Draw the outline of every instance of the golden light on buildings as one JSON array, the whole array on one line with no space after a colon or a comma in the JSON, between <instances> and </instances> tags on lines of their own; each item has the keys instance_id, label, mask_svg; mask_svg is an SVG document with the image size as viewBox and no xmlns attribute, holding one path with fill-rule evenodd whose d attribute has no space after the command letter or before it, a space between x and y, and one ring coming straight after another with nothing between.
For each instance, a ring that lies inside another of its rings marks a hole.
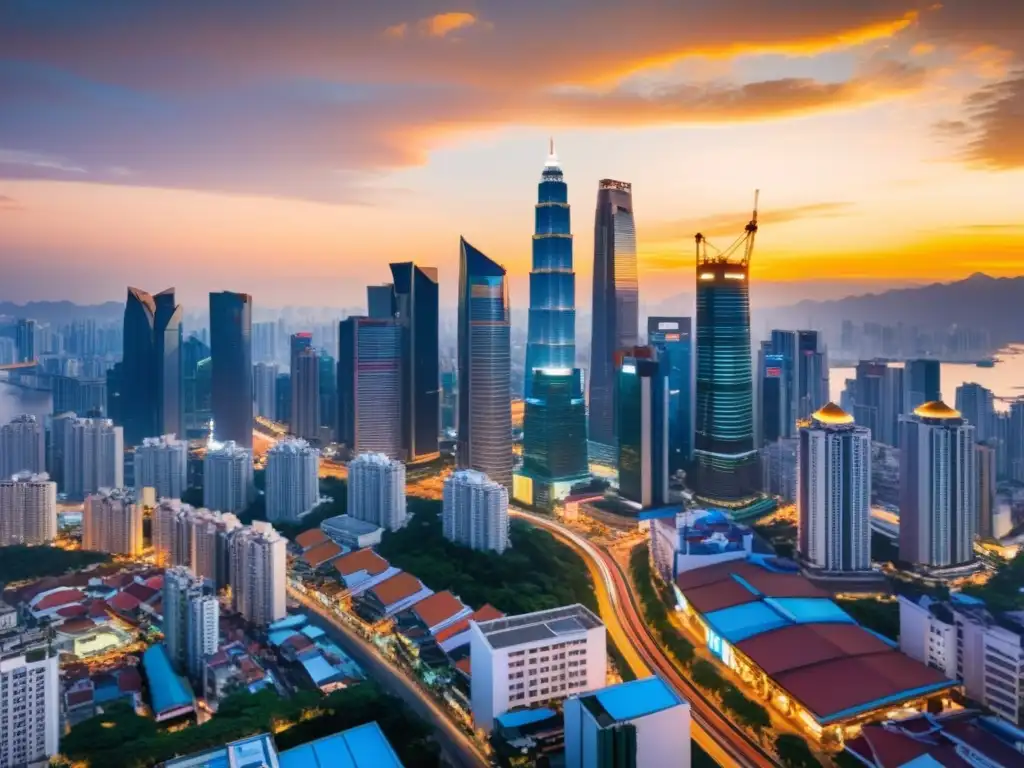
<instances>
[{"instance_id":1,"label":"golden light on buildings","mask_svg":"<svg viewBox=\"0 0 1024 768\"><path fill-rule=\"evenodd\" d=\"M925 403L915 409L914 414L922 418L937 419L956 419L961 417L961 413L945 404L943 401L939 400Z\"/></svg>"},{"instance_id":2,"label":"golden light on buildings","mask_svg":"<svg viewBox=\"0 0 1024 768\"><path fill-rule=\"evenodd\" d=\"M841 407L830 401L824 406L813 414L812 418L816 421L825 424L841 425L846 424L852 424L854 420L853 416L844 411Z\"/></svg>"}]
</instances>

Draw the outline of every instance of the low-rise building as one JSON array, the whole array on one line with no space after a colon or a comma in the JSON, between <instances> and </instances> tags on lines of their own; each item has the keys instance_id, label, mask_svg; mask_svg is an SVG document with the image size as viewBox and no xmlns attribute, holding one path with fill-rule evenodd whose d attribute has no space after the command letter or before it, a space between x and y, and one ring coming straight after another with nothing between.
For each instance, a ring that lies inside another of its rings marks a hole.
<instances>
[{"instance_id":1,"label":"low-rise building","mask_svg":"<svg viewBox=\"0 0 1024 768\"><path fill-rule=\"evenodd\" d=\"M689 704L659 677L653 676L645 679L626 682L588 693L570 697L565 703L564 711L566 768L588 768L607 764L642 766L690 766L691 746L690 735L691 717Z\"/></svg>"},{"instance_id":2,"label":"low-rise building","mask_svg":"<svg viewBox=\"0 0 1024 768\"><path fill-rule=\"evenodd\" d=\"M362 549L335 559L332 563L342 583L352 597L356 597L368 589L400 573L400 569L393 566L370 549Z\"/></svg>"},{"instance_id":3,"label":"low-rise building","mask_svg":"<svg viewBox=\"0 0 1024 768\"><path fill-rule=\"evenodd\" d=\"M715 510L687 510L665 517L651 520L650 531L650 549L655 567L664 580L670 582L680 573L714 563L732 560L742 560L752 551L753 533L748 527L735 524L722 512Z\"/></svg>"},{"instance_id":4,"label":"low-rise building","mask_svg":"<svg viewBox=\"0 0 1024 768\"><path fill-rule=\"evenodd\" d=\"M471 635L469 623L474 622L480 623L504 617L504 613L489 604L486 604L468 616L445 626L435 634L435 640L443 651L450 654L456 649L469 644Z\"/></svg>"},{"instance_id":5,"label":"low-rise building","mask_svg":"<svg viewBox=\"0 0 1024 768\"><path fill-rule=\"evenodd\" d=\"M419 601L410 608L396 615L396 630L406 642L408 648L415 654L419 654L424 661L432 661L445 662L445 657L436 644L436 635L445 628L461 620L467 619L472 613L472 609L464 605L461 600L449 591L445 590L431 595Z\"/></svg>"},{"instance_id":6,"label":"low-rise building","mask_svg":"<svg viewBox=\"0 0 1024 768\"><path fill-rule=\"evenodd\" d=\"M490 736L490 741L498 764L504 768L527 765L536 765L564 751L565 738L563 716L552 709L543 707L508 712L495 718L495 726Z\"/></svg>"},{"instance_id":7,"label":"low-rise building","mask_svg":"<svg viewBox=\"0 0 1024 768\"><path fill-rule=\"evenodd\" d=\"M346 514L329 518L321 523L320 530L338 544L351 550L375 546L380 543L384 529L371 522L360 520Z\"/></svg>"},{"instance_id":8,"label":"low-rise building","mask_svg":"<svg viewBox=\"0 0 1024 768\"><path fill-rule=\"evenodd\" d=\"M303 532L297 535L293 542L296 547L302 552L305 552L328 541L328 536L320 529L314 528Z\"/></svg>"},{"instance_id":9,"label":"low-rise building","mask_svg":"<svg viewBox=\"0 0 1024 768\"><path fill-rule=\"evenodd\" d=\"M151 707L156 723L172 720L194 712L194 696L186 680L174 673L165 645L160 644L149 647L143 655L143 665L149 685L149 691L151 699Z\"/></svg>"},{"instance_id":10,"label":"low-rise building","mask_svg":"<svg viewBox=\"0 0 1024 768\"><path fill-rule=\"evenodd\" d=\"M470 621L470 647L473 721L476 727L490 733L496 717L512 709L559 701L572 695L601 688L605 685L607 664L606 630L600 619L584 606L578 604L570 606L481 622Z\"/></svg>"},{"instance_id":11,"label":"low-rise building","mask_svg":"<svg viewBox=\"0 0 1024 768\"><path fill-rule=\"evenodd\" d=\"M220 647L216 652L205 659L203 677L203 695L207 705L215 712L223 699L232 693L241 690L247 690L252 693L274 685L273 675L261 666L246 650L240 642L234 642Z\"/></svg>"},{"instance_id":12,"label":"low-rise building","mask_svg":"<svg viewBox=\"0 0 1024 768\"><path fill-rule=\"evenodd\" d=\"M117 669L99 672L93 675L67 680L64 691L64 718L67 725L72 726L103 712L105 707L124 701L134 710L138 712L141 708L142 700L142 679L135 665L127 665Z\"/></svg>"},{"instance_id":13,"label":"low-rise building","mask_svg":"<svg viewBox=\"0 0 1024 768\"><path fill-rule=\"evenodd\" d=\"M16 609L0 599L0 634L16 628L18 624L18 613Z\"/></svg>"},{"instance_id":14,"label":"low-rise building","mask_svg":"<svg viewBox=\"0 0 1024 768\"><path fill-rule=\"evenodd\" d=\"M314 570L326 565L343 554L342 548L337 544L332 541L328 540L305 551L302 556L303 562Z\"/></svg>"},{"instance_id":15,"label":"low-rise building","mask_svg":"<svg viewBox=\"0 0 1024 768\"><path fill-rule=\"evenodd\" d=\"M358 613L367 620L375 622L390 618L433 594L433 591L426 587L414 575L404 572L399 573L371 587L360 595L355 605Z\"/></svg>"}]
</instances>

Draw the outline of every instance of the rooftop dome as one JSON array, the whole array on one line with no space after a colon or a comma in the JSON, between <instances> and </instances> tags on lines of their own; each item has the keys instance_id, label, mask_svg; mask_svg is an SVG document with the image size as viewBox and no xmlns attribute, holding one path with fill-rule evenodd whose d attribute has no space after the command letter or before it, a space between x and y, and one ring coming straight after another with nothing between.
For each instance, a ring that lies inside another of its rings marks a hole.
<instances>
[{"instance_id":1,"label":"rooftop dome","mask_svg":"<svg viewBox=\"0 0 1024 768\"><path fill-rule=\"evenodd\" d=\"M813 414L812 418L820 423L837 425L850 424L854 423L854 418L833 402L829 402L824 406Z\"/></svg>"},{"instance_id":2,"label":"rooftop dome","mask_svg":"<svg viewBox=\"0 0 1024 768\"><path fill-rule=\"evenodd\" d=\"M956 419L961 417L961 413L945 404L942 400L924 403L915 409L914 414L922 418L939 419Z\"/></svg>"}]
</instances>

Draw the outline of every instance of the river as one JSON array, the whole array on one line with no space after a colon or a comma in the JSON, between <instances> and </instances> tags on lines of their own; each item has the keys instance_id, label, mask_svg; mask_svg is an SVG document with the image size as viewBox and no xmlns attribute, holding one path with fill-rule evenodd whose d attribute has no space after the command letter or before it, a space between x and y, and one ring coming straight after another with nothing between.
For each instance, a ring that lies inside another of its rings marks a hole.
<instances>
[{"instance_id":1,"label":"river","mask_svg":"<svg viewBox=\"0 0 1024 768\"><path fill-rule=\"evenodd\" d=\"M955 403L955 392L958 387L967 382L977 383L993 391L996 398L995 408L999 411L1008 410L1010 400L1024 396L1024 345L1012 345L998 351L994 357L1000 361L990 368L979 367L973 364L955 363L941 363L940 385L943 398L952 407ZM838 404L847 379L855 377L855 368L835 367L830 369L830 398ZM902 362L893 364L902 367Z\"/></svg>"}]
</instances>

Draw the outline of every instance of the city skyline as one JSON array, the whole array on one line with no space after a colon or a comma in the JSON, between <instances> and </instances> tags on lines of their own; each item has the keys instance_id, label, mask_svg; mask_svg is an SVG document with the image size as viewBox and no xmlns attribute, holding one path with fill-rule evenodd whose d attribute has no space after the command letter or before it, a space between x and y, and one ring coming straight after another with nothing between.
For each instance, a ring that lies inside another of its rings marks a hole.
<instances>
[{"instance_id":1,"label":"city skyline","mask_svg":"<svg viewBox=\"0 0 1024 768\"><path fill-rule=\"evenodd\" d=\"M217 10L189 0L158 22L155 8L114 3L102 9L13 4L0 11L0 94L14 107L0 124L0 266L14 270L0 299L117 300L122 290L102 278L113 268L131 285L175 285L186 308L201 306L206 291L230 288L254 294L262 306L361 302L361 285L375 282L388 263L413 257L438 267L444 305L452 300L457 282L457 235L489 244L489 254L509 271L513 307L526 307L530 210L521 201L551 133L571 185L569 203L586 212L599 178L627 178L634 186L641 295L649 302L686 291L692 280L692 235L699 230L721 246L754 187L763 189L761 250L752 272L757 284L821 278L860 284L956 279L981 270L998 276L1021 273L1024 232L1012 204L1024 176L1021 118L1024 9L1002 2L882 0L807 11L799 0L779 0L770 9L740 0L665 14L654 1L582 10L579 0L554 6L478 1L463 8L409 2L362 9L341 19L319 0L302 0L287 9ZM211 30L181 62L173 47L188 28ZM578 253L594 248L587 219L576 226ZM525 44L543 47L545 57L524 58ZM591 281L591 264L576 264L581 282Z\"/></svg>"}]
</instances>

